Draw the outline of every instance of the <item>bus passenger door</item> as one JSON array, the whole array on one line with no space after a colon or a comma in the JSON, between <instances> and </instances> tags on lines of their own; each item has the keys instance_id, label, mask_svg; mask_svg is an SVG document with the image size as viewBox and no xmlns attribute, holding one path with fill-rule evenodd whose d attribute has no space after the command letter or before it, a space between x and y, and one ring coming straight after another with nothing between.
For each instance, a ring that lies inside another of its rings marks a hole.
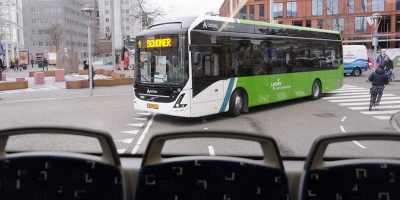
<instances>
[{"instance_id":1,"label":"bus passenger door","mask_svg":"<svg viewBox=\"0 0 400 200\"><path fill-rule=\"evenodd\" d=\"M197 61L193 61L192 65L193 67L193 85L192 83L193 91L193 98L192 103L211 102L209 101L222 100L223 98L223 82L221 81L220 70L219 62L220 58L218 51L215 51L216 47L207 47L203 48L199 47L200 51L193 53L193 60L197 59Z\"/></svg>"}]
</instances>

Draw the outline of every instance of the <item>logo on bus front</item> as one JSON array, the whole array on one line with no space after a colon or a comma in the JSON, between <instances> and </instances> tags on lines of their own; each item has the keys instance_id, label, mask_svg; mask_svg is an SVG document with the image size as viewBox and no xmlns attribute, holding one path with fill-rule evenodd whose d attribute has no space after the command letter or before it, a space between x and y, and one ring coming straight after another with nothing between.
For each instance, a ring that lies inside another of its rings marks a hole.
<instances>
[{"instance_id":1,"label":"logo on bus front","mask_svg":"<svg viewBox=\"0 0 400 200\"><path fill-rule=\"evenodd\" d=\"M280 86L282 85L282 81L281 83L280 78L278 78L276 82L272 82L271 85L271 86L273 89L273 90L288 89L292 87L293 86Z\"/></svg>"},{"instance_id":2,"label":"logo on bus front","mask_svg":"<svg viewBox=\"0 0 400 200\"><path fill-rule=\"evenodd\" d=\"M218 29L218 25L213 23L208 23L208 25L205 21L203 24L203 28L214 28Z\"/></svg>"},{"instance_id":3,"label":"logo on bus front","mask_svg":"<svg viewBox=\"0 0 400 200\"><path fill-rule=\"evenodd\" d=\"M157 90L152 90L148 89L147 92L147 94L157 94Z\"/></svg>"}]
</instances>

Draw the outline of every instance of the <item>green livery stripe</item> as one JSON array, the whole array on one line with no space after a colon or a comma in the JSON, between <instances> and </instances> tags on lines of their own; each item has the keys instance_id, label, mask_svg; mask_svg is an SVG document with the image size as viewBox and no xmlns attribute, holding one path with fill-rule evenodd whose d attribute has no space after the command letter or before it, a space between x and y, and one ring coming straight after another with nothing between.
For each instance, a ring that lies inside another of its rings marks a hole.
<instances>
[{"instance_id":1,"label":"green livery stripe","mask_svg":"<svg viewBox=\"0 0 400 200\"><path fill-rule=\"evenodd\" d=\"M226 90L226 95L225 95L223 103L220 109L219 113L224 112L225 112L227 106L232 92L233 86L235 82L235 78L230 78L230 79L227 91Z\"/></svg>"}]
</instances>

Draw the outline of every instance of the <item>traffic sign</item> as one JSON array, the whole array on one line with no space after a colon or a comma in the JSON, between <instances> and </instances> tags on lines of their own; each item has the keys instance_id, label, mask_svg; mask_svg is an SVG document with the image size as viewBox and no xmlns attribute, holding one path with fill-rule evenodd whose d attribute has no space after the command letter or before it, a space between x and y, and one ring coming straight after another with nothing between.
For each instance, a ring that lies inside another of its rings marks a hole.
<instances>
[{"instance_id":1,"label":"traffic sign","mask_svg":"<svg viewBox=\"0 0 400 200\"><path fill-rule=\"evenodd\" d=\"M0 57L3 53L3 47L0 43Z\"/></svg>"}]
</instances>

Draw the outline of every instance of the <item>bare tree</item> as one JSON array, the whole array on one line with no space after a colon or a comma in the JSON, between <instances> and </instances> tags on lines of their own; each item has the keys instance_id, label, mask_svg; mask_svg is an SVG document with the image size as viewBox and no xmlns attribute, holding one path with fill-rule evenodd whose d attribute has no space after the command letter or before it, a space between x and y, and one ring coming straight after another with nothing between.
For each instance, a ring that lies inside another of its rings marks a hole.
<instances>
[{"instance_id":1,"label":"bare tree","mask_svg":"<svg viewBox=\"0 0 400 200\"><path fill-rule=\"evenodd\" d=\"M322 19L323 21L323 27L324 29L335 30L339 31L343 34L346 34L345 30L347 27L351 27L354 26L353 20L350 20L349 13L348 15L349 11L350 11L354 12L356 8L355 7L355 0L326 0L327 4L326 5L326 15L324 15ZM322 3L323 0L318 0Z\"/></svg>"},{"instance_id":2,"label":"bare tree","mask_svg":"<svg viewBox=\"0 0 400 200\"><path fill-rule=\"evenodd\" d=\"M146 28L147 27L151 25L156 21L160 19L161 19L167 15L167 11L163 9L166 8L162 6L163 4L159 5L149 4L150 1L142 0L136 0L132 3L130 15L135 20L140 20Z\"/></svg>"},{"instance_id":3,"label":"bare tree","mask_svg":"<svg viewBox=\"0 0 400 200\"><path fill-rule=\"evenodd\" d=\"M54 47L56 51L60 50L61 43L64 39L63 35L63 31L62 24L56 23L54 24L52 24L47 30L48 34L48 38L50 41L50 48L53 49L53 47Z\"/></svg>"}]
</instances>

